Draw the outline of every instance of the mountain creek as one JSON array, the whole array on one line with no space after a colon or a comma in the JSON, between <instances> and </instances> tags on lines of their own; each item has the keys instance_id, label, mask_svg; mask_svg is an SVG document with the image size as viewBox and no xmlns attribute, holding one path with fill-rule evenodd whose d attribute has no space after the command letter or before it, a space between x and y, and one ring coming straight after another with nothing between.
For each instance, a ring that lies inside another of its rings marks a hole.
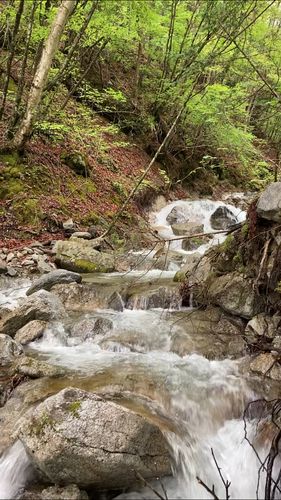
<instances>
[{"instance_id":1,"label":"mountain creek","mask_svg":"<svg viewBox=\"0 0 281 500\"><path fill-rule=\"evenodd\" d=\"M225 498L225 485L220 476L230 483L229 492L232 499L262 497L265 488L266 469L261 465L268 454L274 433L263 399L280 398L281 367L273 363L281 337L278 308L275 304L268 315L250 278L245 279L239 252L230 260L227 256L236 233L246 227L246 212L253 198L239 192L225 197L224 201L200 200L181 200L158 207L149 214L151 226L159 239L151 250L129 252L117 263L113 252L100 250L89 240L80 237L54 243L55 262L64 270L50 270L38 277L31 274L13 276L0 275L0 362L1 368L0 407L0 498L144 499L157 497L171 499L190 499L215 498L201 483L215 492L217 498ZM97 272L85 272L85 262L93 262L93 254L98 260ZM267 337L267 350L254 350L261 338ZM233 227L235 231L228 236L224 233L208 234ZM279 468L275 462L272 476L277 477ZM267 334L260 333L263 323L267 323ZM91 259L86 256L86 247L91 251ZM186 234L195 236L184 240ZM218 273L218 265L225 268Z\"/></svg>"}]
</instances>

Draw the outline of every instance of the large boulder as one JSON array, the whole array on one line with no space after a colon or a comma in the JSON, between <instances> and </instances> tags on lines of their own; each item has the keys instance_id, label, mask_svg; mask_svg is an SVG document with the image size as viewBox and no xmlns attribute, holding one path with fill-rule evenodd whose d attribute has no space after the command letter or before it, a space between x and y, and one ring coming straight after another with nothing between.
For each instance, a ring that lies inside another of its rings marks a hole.
<instances>
[{"instance_id":1,"label":"large boulder","mask_svg":"<svg viewBox=\"0 0 281 500\"><path fill-rule=\"evenodd\" d=\"M85 283L81 284L76 283L72 283L68 285L63 284L59 285L55 285L52 289L52 294L58 296L66 309L70 311L75 311L75 310L87 312L92 312L99 308L106 308L109 300L113 293L112 290L112 286L108 287L103 287L96 284L89 284Z\"/></svg>"},{"instance_id":2,"label":"large boulder","mask_svg":"<svg viewBox=\"0 0 281 500\"><path fill-rule=\"evenodd\" d=\"M51 290L52 286L57 284L77 282L77 283L81 283L82 277L80 274L62 269L57 269L52 271L47 274L42 276L33 282L30 288L27 290L26 295L28 296L32 294L41 289L44 289L48 291Z\"/></svg>"},{"instance_id":3,"label":"large boulder","mask_svg":"<svg viewBox=\"0 0 281 500\"><path fill-rule=\"evenodd\" d=\"M262 298L253 291L253 285L250 279L247 279L239 274L233 273L229 273L221 276L214 276L208 289L207 290L207 300L209 299L211 303L218 305L224 309L228 313L239 316L246 319L250 319L264 310L264 304Z\"/></svg>"},{"instance_id":4,"label":"large boulder","mask_svg":"<svg viewBox=\"0 0 281 500\"><path fill-rule=\"evenodd\" d=\"M0 333L14 337L17 331L29 322L33 320L48 321L55 319L63 319L65 316L65 310L60 300L49 292L41 290L34 295L28 298L17 308L3 317L0 321Z\"/></svg>"},{"instance_id":5,"label":"large boulder","mask_svg":"<svg viewBox=\"0 0 281 500\"><path fill-rule=\"evenodd\" d=\"M34 320L28 323L19 330L17 332L14 338L15 340L23 345L25 345L33 341L38 338L42 337L43 333L46 328L48 324L46 321Z\"/></svg>"},{"instance_id":6,"label":"large boulder","mask_svg":"<svg viewBox=\"0 0 281 500\"><path fill-rule=\"evenodd\" d=\"M77 484L79 488L116 489L125 487L135 482L133 467L145 478L155 476L155 463L157 467L157 475L163 476L170 473L169 455L165 447L163 436L157 427L135 413L114 403L106 401L97 395L82 390L71 388L67 388L46 400L35 409L27 425L23 425L20 434L20 438L34 465L48 477L51 482L60 485Z\"/></svg>"},{"instance_id":7,"label":"large boulder","mask_svg":"<svg viewBox=\"0 0 281 500\"><path fill-rule=\"evenodd\" d=\"M57 241L53 250L56 254L55 259L56 264L65 269L79 273L108 272L112 272L115 268L113 255L96 250L98 244L101 245L101 240L85 240L81 238L75 238L65 241Z\"/></svg>"},{"instance_id":8,"label":"large boulder","mask_svg":"<svg viewBox=\"0 0 281 500\"><path fill-rule=\"evenodd\" d=\"M172 224L172 228L174 235L178 236L185 235L191 235L201 233L205 232L204 231L204 224L202 224L194 222L186 222L182 223L178 223Z\"/></svg>"},{"instance_id":9,"label":"large boulder","mask_svg":"<svg viewBox=\"0 0 281 500\"><path fill-rule=\"evenodd\" d=\"M254 372L265 377L271 378L272 380L281 381L281 366L275 354L269 353L262 353L253 360L250 365L250 369Z\"/></svg>"},{"instance_id":10,"label":"large boulder","mask_svg":"<svg viewBox=\"0 0 281 500\"><path fill-rule=\"evenodd\" d=\"M86 177L89 172L89 162L87 157L84 153L77 151L74 152L69 154L65 152L62 153L61 157L62 161L68 165L76 174Z\"/></svg>"},{"instance_id":11,"label":"large boulder","mask_svg":"<svg viewBox=\"0 0 281 500\"><path fill-rule=\"evenodd\" d=\"M20 355L22 353L22 349L20 345L18 343L11 339L11 337L7 335L0 334L0 366L4 366L9 364L14 361L16 357Z\"/></svg>"},{"instance_id":12,"label":"large boulder","mask_svg":"<svg viewBox=\"0 0 281 500\"><path fill-rule=\"evenodd\" d=\"M211 225L214 230L221 230L226 229L232 225L232 224L236 224L238 221L237 217L225 206L219 206L215 211L212 215L211 214L210 221Z\"/></svg>"},{"instance_id":13,"label":"large boulder","mask_svg":"<svg viewBox=\"0 0 281 500\"><path fill-rule=\"evenodd\" d=\"M262 193L259 199L257 206L257 213L259 217L272 221L280 223L281 221L281 182L276 182L268 186L266 190Z\"/></svg>"}]
</instances>

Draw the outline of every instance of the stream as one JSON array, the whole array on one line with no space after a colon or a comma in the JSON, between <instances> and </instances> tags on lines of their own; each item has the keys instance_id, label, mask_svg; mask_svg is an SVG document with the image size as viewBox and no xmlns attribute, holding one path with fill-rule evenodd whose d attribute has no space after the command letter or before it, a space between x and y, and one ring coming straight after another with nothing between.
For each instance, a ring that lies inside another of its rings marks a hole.
<instances>
[{"instance_id":1,"label":"stream","mask_svg":"<svg viewBox=\"0 0 281 500\"><path fill-rule=\"evenodd\" d=\"M173 462L173 477L166 477L161 480L168 499L208 499L212 497L198 481L197 476L210 488L214 485L217 498L225 498L225 489L212 455L212 450L224 478L230 482L229 492L232 499L262 497L265 484L265 472L260 469L259 458L245 437L245 424L248 440L253 442L260 459L264 460L268 452L270 442L266 439L257 439L257 416L244 424L243 413L247 404L261 396L239 368L243 360L225 359L215 353L210 356L200 347L206 336L196 337L197 325L192 333L189 319L194 307L181 307L175 290L175 299L169 308L148 308L144 293L152 287L170 286L176 269L173 265L171 270L163 271L155 269L122 273L83 275L83 281L100 287L101 293L111 287L118 290L125 286L136 287L137 300L125 303L125 310L97 309L93 312L71 311L65 322L55 322L46 329L42 338L29 344L26 349L28 355L57 366L67 369L67 376L48 382L47 393L55 393L64 388L70 386L101 394L149 418L160 427L169 445ZM13 498L32 476L32 466L19 440L1 456L0 463L0 499ZM214 202L209 200L185 201L181 200L168 205L154 216L154 226L158 227L159 235L169 239L175 236L166 218L174 207L178 207L188 221L203 223L205 232L211 231L210 216L224 202ZM30 283L28 279L9 280L0 293L0 304L12 309L22 300ZM148 488L137 484L125 492L117 495L115 499L145 499L158 497ZM225 235L219 234L195 250L203 254L212 245L224 241ZM182 356L178 354L175 343L182 335L187 339L186 350ZM226 205L239 222L245 220L245 213L231 205ZM171 242L170 249L179 252L184 257L193 252L181 250L181 240ZM91 336L92 321L101 320L103 332ZM148 482L163 495L163 490L157 479ZM210 336L213 350L217 347Z\"/></svg>"}]
</instances>

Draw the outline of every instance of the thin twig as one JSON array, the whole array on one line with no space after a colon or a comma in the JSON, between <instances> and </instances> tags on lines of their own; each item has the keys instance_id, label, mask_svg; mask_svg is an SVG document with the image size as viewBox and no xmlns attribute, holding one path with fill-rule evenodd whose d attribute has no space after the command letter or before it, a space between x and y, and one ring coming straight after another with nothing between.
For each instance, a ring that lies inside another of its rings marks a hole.
<instances>
[{"instance_id":1,"label":"thin twig","mask_svg":"<svg viewBox=\"0 0 281 500\"><path fill-rule=\"evenodd\" d=\"M208 492L211 494L214 500L219 500L219 499L216 494L214 490L214 486L213 484L212 491L197 475L196 478L199 484L201 484L206 490Z\"/></svg>"},{"instance_id":2,"label":"thin twig","mask_svg":"<svg viewBox=\"0 0 281 500\"><path fill-rule=\"evenodd\" d=\"M141 475L137 470L133 469L132 470L137 478L138 479L142 481L145 485L146 486L161 500L165 500L165 498L154 489Z\"/></svg>"},{"instance_id":3,"label":"thin twig","mask_svg":"<svg viewBox=\"0 0 281 500\"><path fill-rule=\"evenodd\" d=\"M229 500L230 497L229 492L229 488L231 483L227 480L225 481L221 472L221 468L219 466L215 457L215 455L213 450L211 447L211 452L216 466L219 473L221 479L225 487L226 495L226 500Z\"/></svg>"}]
</instances>

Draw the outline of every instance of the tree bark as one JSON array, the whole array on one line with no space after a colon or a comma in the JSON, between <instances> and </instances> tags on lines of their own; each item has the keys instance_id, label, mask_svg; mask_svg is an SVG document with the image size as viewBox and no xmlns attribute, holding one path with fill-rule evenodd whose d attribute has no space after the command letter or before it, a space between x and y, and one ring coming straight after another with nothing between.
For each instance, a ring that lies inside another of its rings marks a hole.
<instances>
[{"instance_id":1,"label":"tree bark","mask_svg":"<svg viewBox=\"0 0 281 500\"><path fill-rule=\"evenodd\" d=\"M54 57L61 37L68 19L74 9L77 0L63 0L58 9L57 13L50 30L43 53L34 77L28 99L26 111L23 119L14 137L13 145L16 149L21 150L32 133L32 129L36 114L48 76L52 62Z\"/></svg>"},{"instance_id":2,"label":"tree bark","mask_svg":"<svg viewBox=\"0 0 281 500\"><path fill-rule=\"evenodd\" d=\"M13 59L15 51L16 45L17 36L20 24L21 17L23 12L24 4L24 0L21 0L18 9L16 16L15 23L13 31L12 40L9 57L8 58L7 63L6 76L4 85L2 101L0 111L0 120L2 119L4 112L5 106L8 90L10 74Z\"/></svg>"},{"instance_id":3,"label":"tree bark","mask_svg":"<svg viewBox=\"0 0 281 500\"><path fill-rule=\"evenodd\" d=\"M18 120L19 116L19 109L22 99L24 88L24 79L30 43L33 26L34 21L34 17L37 5L35 1L32 6L32 8L27 32L27 36L21 69L20 78L18 84L18 88L13 111L12 117L10 122L9 131L12 134L14 128Z\"/></svg>"},{"instance_id":4,"label":"tree bark","mask_svg":"<svg viewBox=\"0 0 281 500\"><path fill-rule=\"evenodd\" d=\"M75 50L81 38L85 32L91 19L93 14L97 7L99 0L96 0L93 4L88 14L85 19L83 24L81 28L76 35L72 45L66 58L58 72L51 82L47 85L46 90L49 91L55 86L63 74L73 56Z\"/></svg>"}]
</instances>

